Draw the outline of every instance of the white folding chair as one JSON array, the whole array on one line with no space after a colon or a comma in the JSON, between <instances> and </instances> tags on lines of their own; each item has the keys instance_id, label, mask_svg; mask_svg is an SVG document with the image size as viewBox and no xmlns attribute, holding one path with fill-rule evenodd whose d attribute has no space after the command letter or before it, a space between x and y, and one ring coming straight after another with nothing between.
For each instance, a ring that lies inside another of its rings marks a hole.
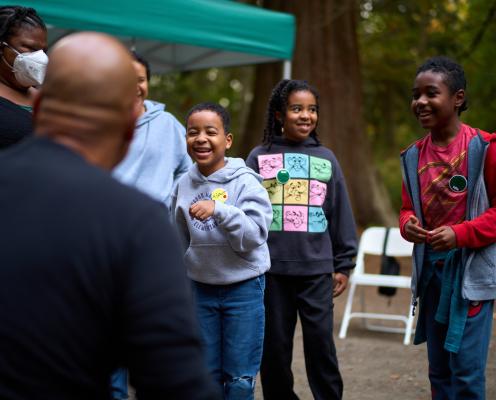
<instances>
[{"instance_id":1,"label":"white folding chair","mask_svg":"<svg viewBox=\"0 0 496 400\"><path fill-rule=\"evenodd\" d=\"M411 289L411 278L408 276L393 276L389 275L365 273L364 256L367 254L379 256L382 255L385 235L387 227L369 227L361 235L355 269L350 278L350 285L339 335L341 339L345 338L351 318L377 319L401 321L405 323L405 328L365 324L366 329L387 332L404 333L404 344L408 346L412 334L414 318L412 314L412 306L410 303L408 314L392 314L361 312L352 312L353 299L357 286L380 286ZM398 228L390 228L386 250L386 255L396 257L412 256L413 244L403 239ZM362 312L363 310L363 300L362 302Z\"/></svg>"}]
</instances>

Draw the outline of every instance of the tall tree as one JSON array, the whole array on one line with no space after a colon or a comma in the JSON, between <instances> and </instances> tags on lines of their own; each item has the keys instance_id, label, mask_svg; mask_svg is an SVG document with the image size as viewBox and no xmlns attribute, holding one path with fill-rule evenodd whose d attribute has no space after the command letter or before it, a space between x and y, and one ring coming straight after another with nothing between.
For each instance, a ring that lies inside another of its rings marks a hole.
<instances>
[{"instance_id":1,"label":"tall tree","mask_svg":"<svg viewBox=\"0 0 496 400\"><path fill-rule=\"evenodd\" d=\"M366 135L362 115L362 91L357 33L358 3L354 0L314 0L308 1L264 0L263 6L270 9L291 13L296 16L297 26L296 44L293 61L293 78L298 79L306 79L320 91L320 109L318 130L321 141L335 152L345 174L358 225L365 226L373 223L394 224L396 220L387 192L374 167L370 145ZM262 139L263 121L265 106L271 89L282 76L281 66L276 64L257 66L253 101L247 128L244 137L243 148L247 150Z\"/></svg>"},{"instance_id":2,"label":"tall tree","mask_svg":"<svg viewBox=\"0 0 496 400\"><path fill-rule=\"evenodd\" d=\"M496 87L494 68L494 43L496 39L496 0L360 0L360 18L358 28L363 85L366 128L373 147L374 158L393 202L397 209L401 203L400 189L401 173L398 167L398 151L425 134L413 116L409 106L416 68L428 58L437 55L445 55L453 58L462 64L466 73L469 110L462 114L462 120L473 126L490 131L496 130L496 104L493 100Z\"/></svg>"}]
</instances>

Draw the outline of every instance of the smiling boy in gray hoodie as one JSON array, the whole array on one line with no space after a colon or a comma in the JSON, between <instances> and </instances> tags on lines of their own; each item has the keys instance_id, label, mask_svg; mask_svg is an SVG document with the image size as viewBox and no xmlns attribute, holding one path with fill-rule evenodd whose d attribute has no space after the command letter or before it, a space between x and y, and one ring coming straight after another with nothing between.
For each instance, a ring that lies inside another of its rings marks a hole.
<instances>
[{"instance_id":1,"label":"smiling boy in gray hoodie","mask_svg":"<svg viewBox=\"0 0 496 400\"><path fill-rule=\"evenodd\" d=\"M184 257L188 275L192 280L196 295L197 310L206 350L209 370L221 388L225 399L236 398L253 399L255 382L261 359L264 331L264 313L263 296L265 285L264 273L270 268L270 257L266 242L272 218L272 208L266 191L261 184L262 177L246 166L242 159L225 157L225 151L231 147L233 137L229 131L229 115L222 106L212 103L202 103L192 108L188 114L186 137L188 152L196 163L190 169L179 181L172 198L176 222L186 252Z\"/></svg>"}]
</instances>

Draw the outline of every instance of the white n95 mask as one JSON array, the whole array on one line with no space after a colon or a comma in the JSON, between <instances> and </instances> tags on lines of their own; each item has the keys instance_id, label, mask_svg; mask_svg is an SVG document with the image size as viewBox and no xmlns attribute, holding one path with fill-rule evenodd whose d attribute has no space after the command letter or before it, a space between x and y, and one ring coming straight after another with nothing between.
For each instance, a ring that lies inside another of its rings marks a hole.
<instances>
[{"instance_id":1,"label":"white n95 mask","mask_svg":"<svg viewBox=\"0 0 496 400\"><path fill-rule=\"evenodd\" d=\"M24 86L38 86L42 84L44 79L48 62L48 57L42 49L34 52L29 52L21 53L3 41L4 45L9 47L12 50L17 53L17 54L12 67L8 64L4 56L3 58L6 64L10 66L18 83Z\"/></svg>"}]
</instances>

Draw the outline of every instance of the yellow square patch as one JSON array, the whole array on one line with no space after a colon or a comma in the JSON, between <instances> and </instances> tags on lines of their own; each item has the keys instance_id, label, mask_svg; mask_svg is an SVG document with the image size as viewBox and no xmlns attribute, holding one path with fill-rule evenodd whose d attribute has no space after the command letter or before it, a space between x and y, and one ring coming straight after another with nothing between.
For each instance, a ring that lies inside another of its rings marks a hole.
<instances>
[{"instance_id":1,"label":"yellow square patch","mask_svg":"<svg viewBox=\"0 0 496 400\"><path fill-rule=\"evenodd\" d=\"M284 185L284 204L295 204L308 205L308 180L300 179L291 179L288 183Z\"/></svg>"},{"instance_id":2,"label":"yellow square patch","mask_svg":"<svg viewBox=\"0 0 496 400\"><path fill-rule=\"evenodd\" d=\"M265 180L263 181L263 185L266 189L268 193L270 200L272 204L282 204L283 202L283 185L279 184L276 180L277 179L268 179L270 180Z\"/></svg>"}]
</instances>

